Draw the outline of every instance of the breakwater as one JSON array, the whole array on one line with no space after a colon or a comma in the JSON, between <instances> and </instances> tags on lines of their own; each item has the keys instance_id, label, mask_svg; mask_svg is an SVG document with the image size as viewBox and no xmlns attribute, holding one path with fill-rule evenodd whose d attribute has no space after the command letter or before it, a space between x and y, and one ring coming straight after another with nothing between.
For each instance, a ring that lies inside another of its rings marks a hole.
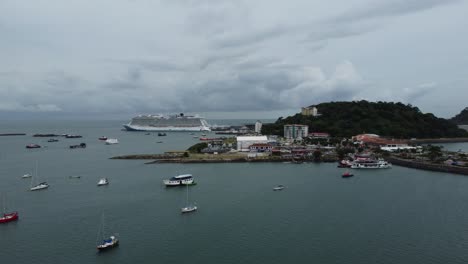
<instances>
[{"instance_id":1,"label":"breakwater","mask_svg":"<svg viewBox=\"0 0 468 264\"><path fill-rule=\"evenodd\" d=\"M418 169L425 170L451 173L464 175L468 175L468 167L462 167L443 164L432 163L412 160L402 159L394 157L390 157L386 159L393 164L399 166Z\"/></svg>"},{"instance_id":2,"label":"breakwater","mask_svg":"<svg viewBox=\"0 0 468 264\"><path fill-rule=\"evenodd\" d=\"M428 138L426 139L417 139L409 140L408 143L417 144L425 144L444 143L453 143L464 142L468 142L468 138Z\"/></svg>"}]
</instances>

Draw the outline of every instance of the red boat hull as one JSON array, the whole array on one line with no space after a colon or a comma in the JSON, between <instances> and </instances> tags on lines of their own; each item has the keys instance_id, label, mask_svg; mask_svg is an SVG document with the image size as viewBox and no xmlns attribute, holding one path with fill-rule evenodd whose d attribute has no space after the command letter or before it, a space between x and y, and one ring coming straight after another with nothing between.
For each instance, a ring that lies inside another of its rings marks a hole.
<instances>
[{"instance_id":1,"label":"red boat hull","mask_svg":"<svg viewBox=\"0 0 468 264\"><path fill-rule=\"evenodd\" d=\"M13 213L4 214L3 217L0 217L0 223L5 223L14 221L18 220L18 212L11 212Z\"/></svg>"}]
</instances>

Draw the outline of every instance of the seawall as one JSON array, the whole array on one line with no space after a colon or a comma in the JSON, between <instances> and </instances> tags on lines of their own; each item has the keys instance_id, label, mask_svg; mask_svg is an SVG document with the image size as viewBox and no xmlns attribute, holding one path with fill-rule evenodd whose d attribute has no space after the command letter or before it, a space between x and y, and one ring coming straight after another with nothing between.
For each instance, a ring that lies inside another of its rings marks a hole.
<instances>
[{"instance_id":1,"label":"seawall","mask_svg":"<svg viewBox=\"0 0 468 264\"><path fill-rule=\"evenodd\" d=\"M387 160L393 164L399 166L418 169L425 170L443 172L458 174L464 175L468 175L468 167L461 167L443 164L439 164L424 162L417 161L413 160L409 160L392 157L387 158Z\"/></svg>"}]
</instances>

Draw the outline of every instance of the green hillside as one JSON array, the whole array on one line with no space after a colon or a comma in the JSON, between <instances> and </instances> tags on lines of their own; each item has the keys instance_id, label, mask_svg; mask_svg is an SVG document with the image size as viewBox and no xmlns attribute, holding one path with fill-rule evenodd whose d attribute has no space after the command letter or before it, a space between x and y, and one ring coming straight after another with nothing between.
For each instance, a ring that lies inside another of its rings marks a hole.
<instances>
[{"instance_id":1,"label":"green hillside","mask_svg":"<svg viewBox=\"0 0 468 264\"><path fill-rule=\"evenodd\" d=\"M394 138L428 138L451 137L468 137L468 132L459 128L452 122L442 118L438 118L430 113L423 113L416 107L400 103L386 102L370 102L364 101L342 102L334 102L322 103L316 106L321 116L314 117L310 116L304 116L299 113L293 116L285 118L280 117L274 124L264 124L262 131L263 134L283 135L283 125L288 124L300 124L309 125L309 132L329 132L332 136L343 137L348 137L359 134L366 133L371 133Z\"/></svg>"},{"instance_id":2,"label":"green hillside","mask_svg":"<svg viewBox=\"0 0 468 264\"><path fill-rule=\"evenodd\" d=\"M467 107L454 117L450 120L452 121L459 125L468 125L468 107Z\"/></svg>"}]
</instances>

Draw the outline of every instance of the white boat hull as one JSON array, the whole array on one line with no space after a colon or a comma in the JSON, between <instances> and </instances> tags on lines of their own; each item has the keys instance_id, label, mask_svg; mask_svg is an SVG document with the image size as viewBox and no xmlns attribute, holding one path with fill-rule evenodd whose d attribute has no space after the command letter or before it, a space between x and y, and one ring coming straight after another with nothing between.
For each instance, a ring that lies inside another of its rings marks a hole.
<instances>
[{"instance_id":1,"label":"white boat hull","mask_svg":"<svg viewBox=\"0 0 468 264\"><path fill-rule=\"evenodd\" d=\"M163 183L167 186L173 186L188 185L193 184L194 180L192 179L188 179L186 180L164 180Z\"/></svg>"},{"instance_id":2,"label":"white boat hull","mask_svg":"<svg viewBox=\"0 0 468 264\"><path fill-rule=\"evenodd\" d=\"M30 191L35 191L45 189L49 187L50 186L45 184L42 184L35 186L31 188L30 187Z\"/></svg>"},{"instance_id":3,"label":"white boat hull","mask_svg":"<svg viewBox=\"0 0 468 264\"><path fill-rule=\"evenodd\" d=\"M181 208L181 213L187 213L196 211L198 209L197 206L187 206L189 207L185 207Z\"/></svg>"},{"instance_id":4,"label":"white boat hull","mask_svg":"<svg viewBox=\"0 0 468 264\"><path fill-rule=\"evenodd\" d=\"M210 131L210 128L205 126L187 127L177 127L173 126L161 127L141 126L127 124L123 126L129 131L145 131L162 132L175 131L184 132L188 131L192 132L201 131Z\"/></svg>"}]
</instances>

